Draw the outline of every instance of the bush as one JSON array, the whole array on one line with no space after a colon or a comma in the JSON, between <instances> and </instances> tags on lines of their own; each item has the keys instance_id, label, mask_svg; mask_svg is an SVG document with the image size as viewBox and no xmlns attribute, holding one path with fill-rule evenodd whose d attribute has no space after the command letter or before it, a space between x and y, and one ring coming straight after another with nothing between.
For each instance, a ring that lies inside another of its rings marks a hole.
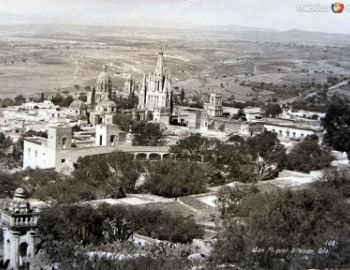
<instances>
[{"instance_id":1,"label":"bush","mask_svg":"<svg viewBox=\"0 0 350 270\"><path fill-rule=\"evenodd\" d=\"M313 170L319 170L330 166L330 164L333 159L330 153L327 149L320 146L316 140L311 137L306 139L295 146L287 156L286 167L291 170L301 171L308 173Z\"/></svg>"},{"instance_id":2,"label":"bush","mask_svg":"<svg viewBox=\"0 0 350 270\"><path fill-rule=\"evenodd\" d=\"M201 238L203 235L203 230L194 222L193 218L185 218L180 216L176 216L166 212L139 207L117 206L104 205L95 208L88 206L53 206L40 212L38 227L42 240L42 245L50 245L46 247L50 249L54 242L72 242L73 244L85 245L92 244L97 245L108 242L123 241L127 240L133 233L137 233L162 240L185 243L191 242L195 238Z\"/></svg>"},{"instance_id":3,"label":"bush","mask_svg":"<svg viewBox=\"0 0 350 270\"><path fill-rule=\"evenodd\" d=\"M141 121L133 124L132 129L132 133L134 134L133 141L133 145L146 146L162 146L164 143L164 137L163 133L159 124Z\"/></svg>"},{"instance_id":4,"label":"bush","mask_svg":"<svg viewBox=\"0 0 350 270\"><path fill-rule=\"evenodd\" d=\"M175 197L184 196L194 194L202 193L206 191L206 185L208 182L208 174L204 165L185 161L165 161L161 162L151 162L148 167L148 173L146 176L145 188L153 194L172 198Z\"/></svg>"},{"instance_id":5,"label":"bush","mask_svg":"<svg viewBox=\"0 0 350 270\"><path fill-rule=\"evenodd\" d=\"M258 193L252 196L246 196L238 206L244 212L249 214L240 219L229 217L223 221L224 230L213 252L213 260L215 264L231 263L246 269L308 269L312 268L323 269L330 265L344 266L348 261L348 253L350 249L350 212L348 204L342 195L336 189L321 185L310 190L286 191L275 194L266 194ZM305 255L291 252L294 247L306 250L313 250L314 254ZM320 248L328 249L329 254L318 254ZM334 240L337 244L333 247L326 244L330 240ZM284 249L288 252L276 253L276 249ZM253 250L257 248L263 251L259 253Z\"/></svg>"}]
</instances>

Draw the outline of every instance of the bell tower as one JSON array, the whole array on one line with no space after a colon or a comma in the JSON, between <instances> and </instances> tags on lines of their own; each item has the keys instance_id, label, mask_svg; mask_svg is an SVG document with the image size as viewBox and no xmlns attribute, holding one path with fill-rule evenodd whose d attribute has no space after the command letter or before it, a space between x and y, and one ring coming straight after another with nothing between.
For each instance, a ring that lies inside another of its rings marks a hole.
<instances>
[{"instance_id":1,"label":"bell tower","mask_svg":"<svg viewBox=\"0 0 350 270\"><path fill-rule=\"evenodd\" d=\"M219 94L216 94L212 93L211 95L210 93L209 101L208 112L209 116L214 117L222 117L223 113L222 98L223 97Z\"/></svg>"},{"instance_id":2,"label":"bell tower","mask_svg":"<svg viewBox=\"0 0 350 270\"><path fill-rule=\"evenodd\" d=\"M30 269L30 262L33 258L35 254L35 242L36 234L35 230L37 225L38 215L36 208L32 207L29 202L25 198L25 193L23 188L18 188L15 192L14 197L9 204L5 204L3 209L1 211L1 223L3 231L4 264L8 264L8 269L18 270L21 267L26 267L26 269Z\"/></svg>"},{"instance_id":3,"label":"bell tower","mask_svg":"<svg viewBox=\"0 0 350 270\"><path fill-rule=\"evenodd\" d=\"M71 149L72 135L72 128L66 126L60 125L56 126L50 126L48 129L48 148L52 151L57 151Z\"/></svg>"}]
</instances>

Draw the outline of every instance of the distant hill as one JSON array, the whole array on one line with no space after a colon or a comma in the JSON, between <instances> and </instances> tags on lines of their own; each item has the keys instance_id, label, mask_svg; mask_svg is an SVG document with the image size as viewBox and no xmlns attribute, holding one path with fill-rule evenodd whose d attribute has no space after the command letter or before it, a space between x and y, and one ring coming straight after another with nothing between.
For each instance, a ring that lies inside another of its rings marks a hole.
<instances>
[{"instance_id":1,"label":"distant hill","mask_svg":"<svg viewBox=\"0 0 350 270\"><path fill-rule=\"evenodd\" d=\"M252 27L239 25L235 25L229 24L231 25L217 25L202 27L203 29L207 29L217 31L236 32L248 32L252 31L267 32L276 32L276 30L271 29Z\"/></svg>"},{"instance_id":2,"label":"distant hill","mask_svg":"<svg viewBox=\"0 0 350 270\"><path fill-rule=\"evenodd\" d=\"M350 35L341 34L337 34L318 32L305 31L296 29L285 31L278 31L270 29L248 27L236 25L225 25L223 26L212 26L205 28L208 30L217 32L217 31L228 34L232 34L230 38L237 40L255 41L264 42L296 43L302 44L319 45L333 45L348 46L350 43Z\"/></svg>"},{"instance_id":3,"label":"distant hill","mask_svg":"<svg viewBox=\"0 0 350 270\"><path fill-rule=\"evenodd\" d=\"M288 31L279 31L271 29L259 28L236 25L219 25L202 27L184 28L148 27L130 27L117 24L113 26L78 25L58 24L41 24L41 18L36 18L37 24L28 18L6 13L0 12L0 30L3 32L12 32L21 33L26 35L35 34L45 37L59 38L67 34L87 38L90 36L107 36L132 35L137 33L137 36L142 36L143 38L156 39L178 38L186 40L198 39L205 40L219 39L248 41L257 42L294 43L308 45L334 45L343 47L350 46L350 35L326 33L305 31L293 29Z\"/></svg>"}]
</instances>

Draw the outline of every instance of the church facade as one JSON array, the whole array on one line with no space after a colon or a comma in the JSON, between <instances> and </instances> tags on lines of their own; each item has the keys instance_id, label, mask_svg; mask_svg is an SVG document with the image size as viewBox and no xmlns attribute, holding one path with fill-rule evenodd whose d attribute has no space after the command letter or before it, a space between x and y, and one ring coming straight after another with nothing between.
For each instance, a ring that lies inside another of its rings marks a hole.
<instances>
[{"instance_id":1,"label":"church facade","mask_svg":"<svg viewBox=\"0 0 350 270\"><path fill-rule=\"evenodd\" d=\"M171 78L170 71L166 68L164 60L164 54L162 50L158 53L158 59L156 67L154 72L149 74L148 76L144 75L141 87L139 93L139 100L138 109L143 110L154 112L162 112L171 110L172 98L172 83Z\"/></svg>"}]
</instances>

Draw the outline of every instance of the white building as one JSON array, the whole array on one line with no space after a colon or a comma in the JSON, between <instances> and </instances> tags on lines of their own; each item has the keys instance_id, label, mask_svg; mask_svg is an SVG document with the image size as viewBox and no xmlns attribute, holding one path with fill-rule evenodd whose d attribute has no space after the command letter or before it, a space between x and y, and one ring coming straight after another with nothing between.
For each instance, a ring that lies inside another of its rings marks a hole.
<instances>
[{"instance_id":1,"label":"white building","mask_svg":"<svg viewBox=\"0 0 350 270\"><path fill-rule=\"evenodd\" d=\"M222 117L223 115L222 97L220 94L216 94L212 93L209 98L209 103L205 106L209 117Z\"/></svg>"},{"instance_id":2,"label":"white building","mask_svg":"<svg viewBox=\"0 0 350 270\"><path fill-rule=\"evenodd\" d=\"M283 110L281 117L287 119L300 119L304 118L305 119L309 119L320 120L325 117L326 113L320 112L307 111L303 110L298 110L294 111L291 109L287 109L289 110Z\"/></svg>"},{"instance_id":3,"label":"white building","mask_svg":"<svg viewBox=\"0 0 350 270\"><path fill-rule=\"evenodd\" d=\"M121 131L118 126L102 124L96 126L96 133L95 138L86 138L86 136L78 137L73 137L72 128L67 126L50 126L48 129L48 138L36 137L28 137L24 139L23 160L23 168L30 168L51 169L55 168L57 172L69 173L74 167L74 163L81 157L88 155L94 155L112 152L117 150L117 146L125 143L126 139L126 135L125 132ZM82 142L84 139L85 143Z\"/></svg>"},{"instance_id":4,"label":"white building","mask_svg":"<svg viewBox=\"0 0 350 270\"><path fill-rule=\"evenodd\" d=\"M268 118L264 123L264 128L268 131L276 133L280 137L292 139L301 139L309 135L318 134L321 132L320 126L310 122L310 123L303 121L296 121L285 119L276 119Z\"/></svg>"}]
</instances>

